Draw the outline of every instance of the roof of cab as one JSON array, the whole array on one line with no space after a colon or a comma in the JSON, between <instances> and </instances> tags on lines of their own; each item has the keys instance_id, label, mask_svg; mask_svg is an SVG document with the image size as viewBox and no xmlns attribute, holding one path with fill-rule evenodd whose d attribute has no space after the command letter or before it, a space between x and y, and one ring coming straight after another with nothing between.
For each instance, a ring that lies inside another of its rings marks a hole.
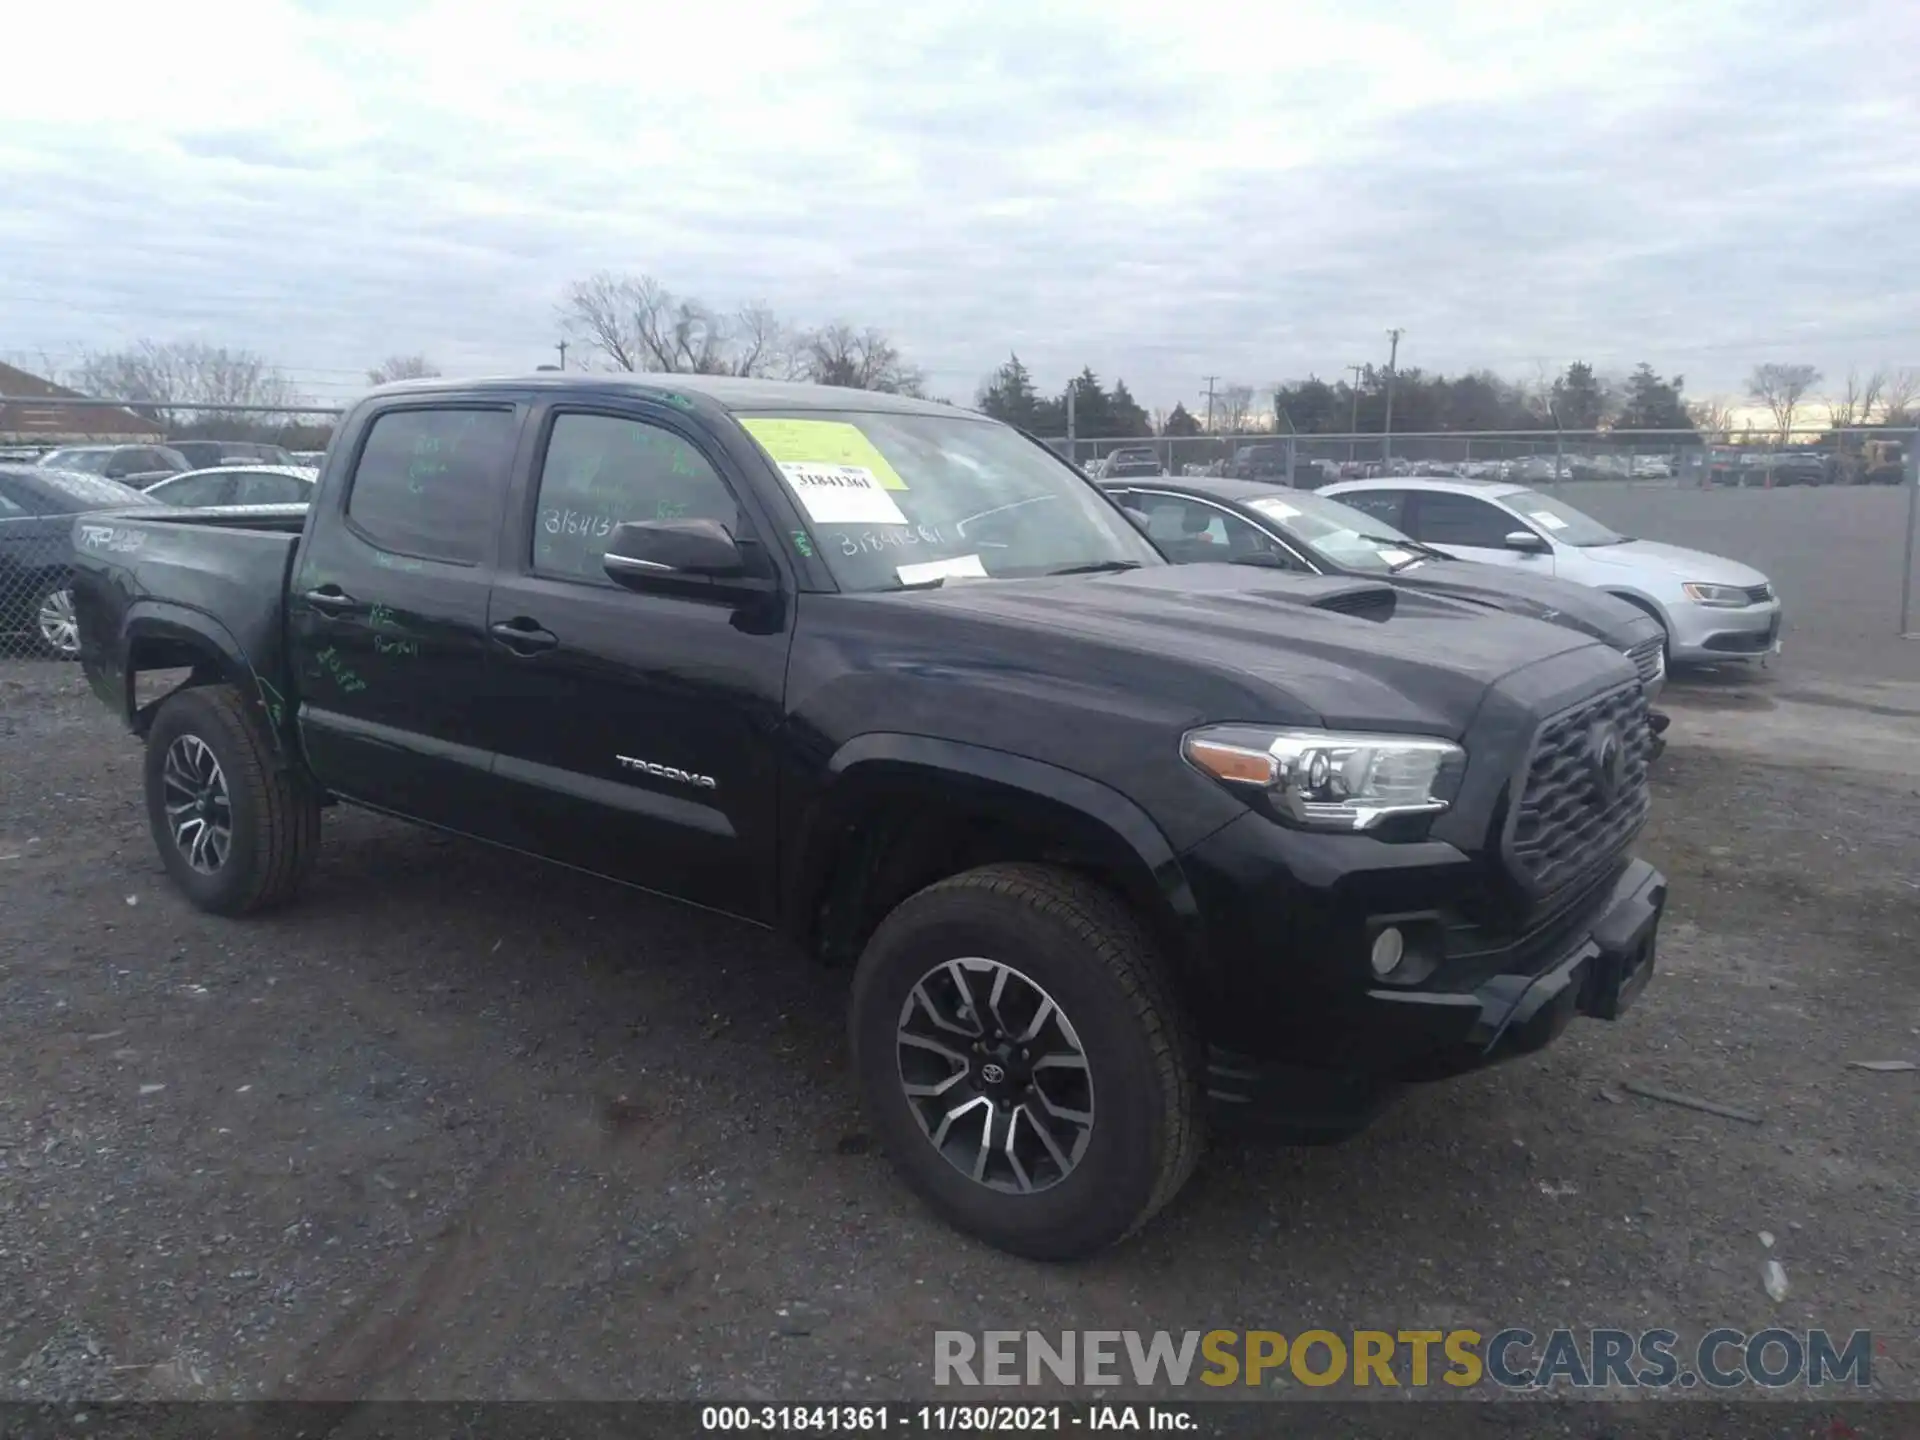
<instances>
[{"instance_id":1,"label":"roof of cab","mask_svg":"<svg viewBox=\"0 0 1920 1440\"><path fill-rule=\"evenodd\" d=\"M640 372L540 372L530 375L460 380L441 378L396 382L370 392L371 397L481 392L495 390L560 392L570 395L629 395L640 397L697 396L727 411L765 412L822 410L938 415L984 421L988 418L958 406L884 392L746 377Z\"/></svg>"}]
</instances>

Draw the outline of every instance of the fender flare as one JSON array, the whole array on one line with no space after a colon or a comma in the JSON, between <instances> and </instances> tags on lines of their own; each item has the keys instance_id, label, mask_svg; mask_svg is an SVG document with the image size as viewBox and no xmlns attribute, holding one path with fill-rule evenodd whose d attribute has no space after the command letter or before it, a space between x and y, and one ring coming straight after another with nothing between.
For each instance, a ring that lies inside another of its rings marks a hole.
<instances>
[{"instance_id":1,"label":"fender flare","mask_svg":"<svg viewBox=\"0 0 1920 1440\"><path fill-rule=\"evenodd\" d=\"M1131 799L1101 782L1045 762L970 743L895 732L868 732L843 743L827 762L828 782L813 799L791 831L795 862L786 868L781 907L799 934L809 922L807 907L825 881L837 834L850 808L859 804L859 779L892 775L966 785L976 792L1038 809L1040 813L1093 829L1117 855L1122 856L1160 911L1151 918L1179 946L1182 968L1200 953L1201 922L1198 904L1179 858L1156 823Z\"/></svg>"},{"instance_id":2,"label":"fender flare","mask_svg":"<svg viewBox=\"0 0 1920 1440\"><path fill-rule=\"evenodd\" d=\"M150 640L179 644L205 658L220 681L233 685L251 705L259 707L277 759L288 758L284 729L291 719L284 700L275 687L258 673L239 641L221 621L204 611L176 602L144 598L132 603L123 623L123 661L120 682L123 719L136 734L143 735L157 709L167 696L138 707L133 656L140 642ZM196 678L206 673L196 664ZM196 682L192 679L169 694Z\"/></svg>"}]
</instances>

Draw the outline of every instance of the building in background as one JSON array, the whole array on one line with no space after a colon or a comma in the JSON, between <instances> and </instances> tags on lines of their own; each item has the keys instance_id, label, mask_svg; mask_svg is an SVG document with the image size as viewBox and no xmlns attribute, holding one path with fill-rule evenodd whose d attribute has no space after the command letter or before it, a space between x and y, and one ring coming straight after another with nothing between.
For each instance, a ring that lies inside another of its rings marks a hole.
<instances>
[{"instance_id":1,"label":"building in background","mask_svg":"<svg viewBox=\"0 0 1920 1440\"><path fill-rule=\"evenodd\" d=\"M38 404L34 402L85 399L85 395L14 367L0 363L0 423L0 448L42 448L88 441L137 443L161 441L167 437L164 427L125 408L95 405Z\"/></svg>"}]
</instances>

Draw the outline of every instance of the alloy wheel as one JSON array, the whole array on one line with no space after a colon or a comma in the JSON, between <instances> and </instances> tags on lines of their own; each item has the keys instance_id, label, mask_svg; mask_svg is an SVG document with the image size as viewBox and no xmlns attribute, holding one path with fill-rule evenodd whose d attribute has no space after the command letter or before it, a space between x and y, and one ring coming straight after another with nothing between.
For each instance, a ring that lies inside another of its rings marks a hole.
<instances>
[{"instance_id":1,"label":"alloy wheel","mask_svg":"<svg viewBox=\"0 0 1920 1440\"><path fill-rule=\"evenodd\" d=\"M1085 1050L1069 1018L1050 994L1029 976L1002 962L977 957L951 960L929 970L911 990L900 1012L896 1039L900 1083L923 1134L961 1173L995 1190L1023 1195L1045 1190L1065 1179L1083 1158L1094 1127L1093 1077Z\"/></svg>"},{"instance_id":2,"label":"alloy wheel","mask_svg":"<svg viewBox=\"0 0 1920 1440\"><path fill-rule=\"evenodd\" d=\"M71 658L78 654L79 646L77 622L70 589L60 588L50 592L42 599L36 615L36 623L39 635L48 649L62 658Z\"/></svg>"},{"instance_id":3,"label":"alloy wheel","mask_svg":"<svg viewBox=\"0 0 1920 1440\"><path fill-rule=\"evenodd\" d=\"M167 820L175 844L195 871L209 875L218 871L226 861L232 845L232 812L225 775L209 746L197 736L185 733L174 740L167 752L163 768L164 801Z\"/></svg>"}]
</instances>

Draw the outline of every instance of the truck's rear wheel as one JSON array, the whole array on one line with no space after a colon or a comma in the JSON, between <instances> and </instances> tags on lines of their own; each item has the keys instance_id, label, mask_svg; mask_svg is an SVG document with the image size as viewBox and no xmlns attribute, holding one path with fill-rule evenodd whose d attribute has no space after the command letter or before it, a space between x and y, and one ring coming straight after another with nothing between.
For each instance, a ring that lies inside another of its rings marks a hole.
<instances>
[{"instance_id":1,"label":"truck's rear wheel","mask_svg":"<svg viewBox=\"0 0 1920 1440\"><path fill-rule=\"evenodd\" d=\"M182 690L165 701L149 730L145 763L145 790L150 826L163 862L174 882L197 907L217 914L240 915L268 908L292 897L309 867L319 844L319 806L302 777L277 764L270 736L233 686L207 686Z\"/></svg>"},{"instance_id":2,"label":"truck's rear wheel","mask_svg":"<svg viewBox=\"0 0 1920 1440\"><path fill-rule=\"evenodd\" d=\"M1090 1255L1141 1227L1173 1196L1191 1172L1201 1146L1201 1049L1155 944L1117 896L1069 872L1027 863L987 866L935 884L907 900L880 925L858 963L850 1022L855 1062L873 1127L909 1185L946 1221L1001 1248L1036 1259L1065 1260Z\"/></svg>"}]
</instances>

